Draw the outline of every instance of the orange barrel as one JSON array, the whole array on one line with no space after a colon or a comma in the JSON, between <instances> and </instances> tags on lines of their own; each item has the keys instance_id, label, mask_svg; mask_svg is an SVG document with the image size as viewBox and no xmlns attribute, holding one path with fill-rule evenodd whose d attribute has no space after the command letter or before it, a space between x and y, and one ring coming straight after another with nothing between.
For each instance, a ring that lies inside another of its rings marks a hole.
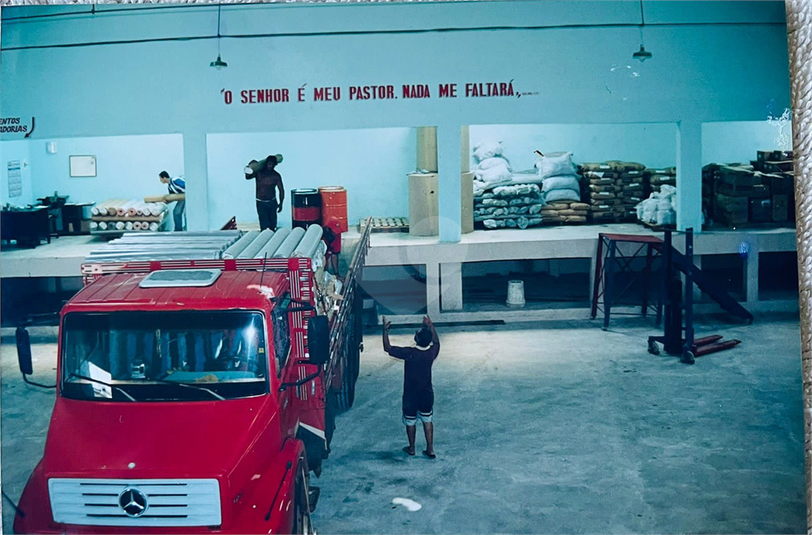
<instances>
[{"instance_id":1,"label":"orange barrel","mask_svg":"<svg viewBox=\"0 0 812 535\"><path fill-rule=\"evenodd\" d=\"M321 214L321 198L318 190L311 188L303 188L291 190L292 216L292 224L293 228L297 227L306 228L312 224L320 222Z\"/></svg>"},{"instance_id":2,"label":"orange barrel","mask_svg":"<svg viewBox=\"0 0 812 535\"><path fill-rule=\"evenodd\" d=\"M346 189L340 186L324 186L319 188L319 192L321 197L321 223L324 227L330 220L335 220L339 222L339 232L347 232L349 227L348 224L347 199L347 193Z\"/></svg>"}]
</instances>

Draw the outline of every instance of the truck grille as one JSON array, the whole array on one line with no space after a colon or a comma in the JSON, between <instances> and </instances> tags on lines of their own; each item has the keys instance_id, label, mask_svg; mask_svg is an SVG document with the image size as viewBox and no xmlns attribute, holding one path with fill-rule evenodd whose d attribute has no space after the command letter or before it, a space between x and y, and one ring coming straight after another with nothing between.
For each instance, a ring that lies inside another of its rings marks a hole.
<instances>
[{"instance_id":1,"label":"truck grille","mask_svg":"<svg viewBox=\"0 0 812 535\"><path fill-rule=\"evenodd\" d=\"M221 513L219 484L216 479L192 479L170 480L148 479L144 480L51 478L48 483L51 506L55 522L78 525L162 527L187 526L217 526L221 524Z\"/></svg>"}]
</instances>

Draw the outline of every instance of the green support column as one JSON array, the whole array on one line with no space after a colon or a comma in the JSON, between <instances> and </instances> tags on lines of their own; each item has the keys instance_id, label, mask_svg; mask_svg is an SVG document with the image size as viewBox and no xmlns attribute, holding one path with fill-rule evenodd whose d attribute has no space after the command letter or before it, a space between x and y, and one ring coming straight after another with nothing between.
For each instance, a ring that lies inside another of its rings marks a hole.
<instances>
[{"instance_id":1,"label":"green support column","mask_svg":"<svg viewBox=\"0 0 812 535\"><path fill-rule=\"evenodd\" d=\"M187 187L186 200L187 231L202 231L219 229L227 221L217 222L208 222L208 199L207 152L206 133L196 132L184 132L183 137L184 159L184 171Z\"/></svg>"},{"instance_id":2,"label":"green support column","mask_svg":"<svg viewBox=\"0 0 812 535\"><path fill-rule=\"evenodd\" d=\"M680 121L678 125L677 132L677 226L678 230L693 228L695 233L700 233L702 229L702 204L701 123Z\"/></svg>"},{"instance_id":3,"label":"green support column","mask_svg":"<svg viewBox=\"0 0 812 535\"><path fill-rule=\"evenodd\" d=\"M461 239L461 185L460 180L461 158L461 127L457 125L440 125L437 130L438 157L439 207L439 236L441 242L458 243Z\"/></svg>"}]
</instances>

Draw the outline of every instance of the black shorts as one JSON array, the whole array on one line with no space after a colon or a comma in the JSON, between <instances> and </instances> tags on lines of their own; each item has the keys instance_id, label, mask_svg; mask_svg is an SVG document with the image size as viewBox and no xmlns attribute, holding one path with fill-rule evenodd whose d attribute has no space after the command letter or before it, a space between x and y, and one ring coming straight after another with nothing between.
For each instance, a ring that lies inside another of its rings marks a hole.
<instances>
[{"instance_id":1,"label":"black shorts","mask_svg":"<svg viewBox=\"0 0 812 535\"><path fill-rule=\"evenodd\" d=\"M403 423L408 426L414 426L418 418L424 423L428 423L432 422L434 397L433 392L427 391L417 391L415 392L404 392L402 400Z\"/></svg>"}]
</instances>

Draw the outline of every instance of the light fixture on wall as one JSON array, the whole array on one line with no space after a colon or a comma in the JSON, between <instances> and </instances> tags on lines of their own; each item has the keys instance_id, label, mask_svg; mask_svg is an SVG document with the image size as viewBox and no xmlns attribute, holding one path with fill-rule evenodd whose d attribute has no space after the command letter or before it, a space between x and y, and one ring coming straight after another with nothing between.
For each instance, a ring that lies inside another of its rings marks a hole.
<instances>
[{"instance_id":1,"label":"light fixture on wall","mask_svg":"<svg viewBox=\"0 0 812 535\"><path fill-rule=\"evenodd\" d=\"M633 58L637 59L643 62L647 59L652 58L652 53L646 50L643 41L643 28L645 24L644 15L643 4L643 0L640 0L641 23L639 28L640 32L640 46L639 50L633 53Z\"/></svg>"},{"instance_id":2,"label":"light fixture on wall","mask_svg":"<svg viewBox=\"0 0 812 535\"><path fill-rule=\"evenodd\" d=\"M218 55L216 60L210 63L210 67L213 67L219 70L229 65L221 59L220 47L221 41L220 29L221 21L221 4L218 3L218 24L217 31L218 51Z\"/></svg>"}]
</instances>

